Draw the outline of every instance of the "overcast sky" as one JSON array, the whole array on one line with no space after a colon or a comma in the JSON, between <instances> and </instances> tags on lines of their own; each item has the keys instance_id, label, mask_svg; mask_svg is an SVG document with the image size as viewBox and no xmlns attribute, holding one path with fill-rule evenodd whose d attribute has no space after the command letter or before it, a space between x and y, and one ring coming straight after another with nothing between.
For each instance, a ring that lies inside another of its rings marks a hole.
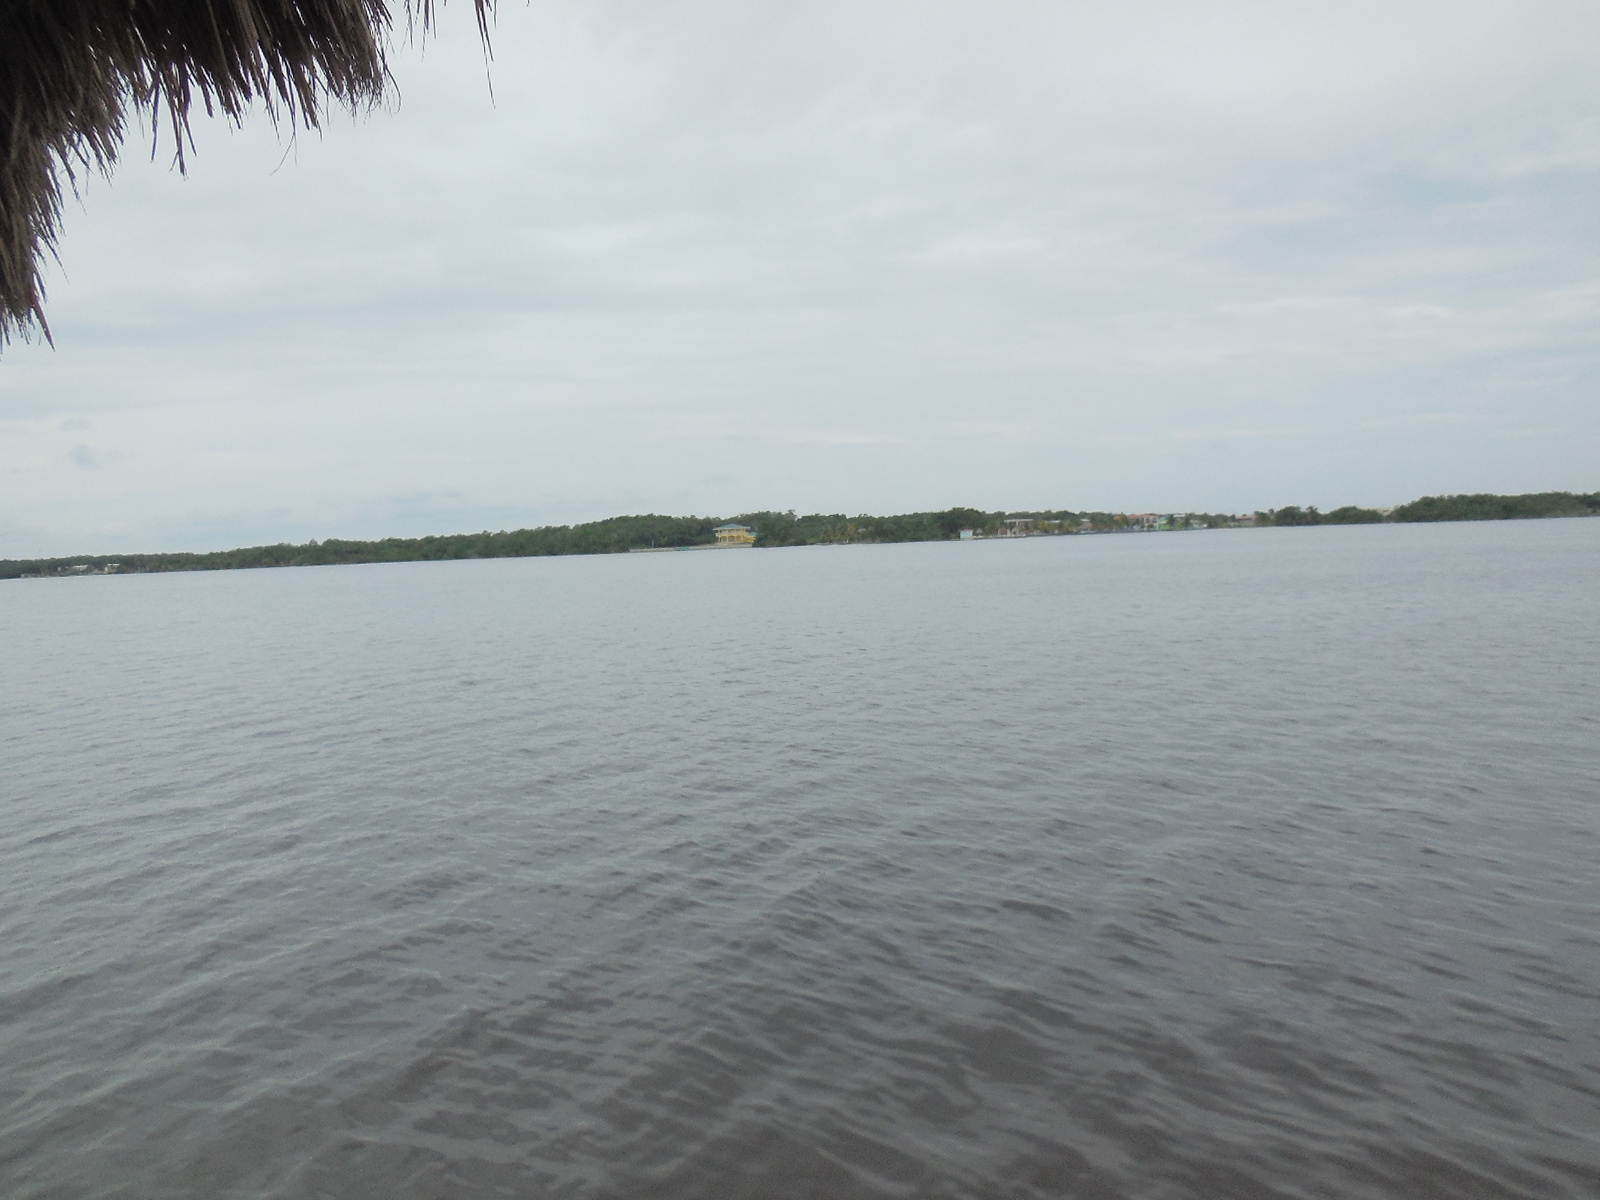
<instances>
[{"instance_id":1,"label":"overcast sky","mask_svg":"<svg viewBox=\"0 0 1600 1200\"><path fill-rule=\"evenodd\" d=\"M293 137L264 120L200 123L188 178L170 170L170 142L131 141L118 171L70 203L48 306L56 341L0 351L0 557L169 549L522 527L646 511L724 515L764 508L856 513L950 507L1233 511L1288 504L1393 504L1432 492L1600 489L1600 5L1593 0L945 2L503 0L487 69L467 2L451 0L436 39L395 51L396 100L380 111Z\"/></svg>"}]
</instances>

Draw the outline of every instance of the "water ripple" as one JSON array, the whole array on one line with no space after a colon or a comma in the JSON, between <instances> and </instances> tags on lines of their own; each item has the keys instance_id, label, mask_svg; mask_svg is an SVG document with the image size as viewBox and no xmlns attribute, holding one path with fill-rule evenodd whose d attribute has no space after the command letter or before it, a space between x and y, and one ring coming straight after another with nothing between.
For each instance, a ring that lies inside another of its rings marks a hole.
<instances>
[{"instance_id":1,"label":"water ripple","mask_svg":"<svg viewBox=\"0 0 1600 1200\"><path fill-rule=\"evenodd\" d=\"M1595 739L1600 617L1600 521L1468 527L1366 527L759 553L482 562L19 582L0 589L8 645L0 888L0 1187L16 1198L866 1197L1569 1200L1600 1195L1600 876Z\"/></svg>"}]
</instances>

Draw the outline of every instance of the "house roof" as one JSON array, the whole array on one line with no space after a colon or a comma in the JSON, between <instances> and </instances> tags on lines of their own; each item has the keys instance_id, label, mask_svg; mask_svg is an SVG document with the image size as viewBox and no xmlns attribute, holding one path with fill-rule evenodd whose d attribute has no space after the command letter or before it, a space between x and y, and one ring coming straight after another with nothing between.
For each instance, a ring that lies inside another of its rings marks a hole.
<instances>
[{"instance_id":1,"label":"house roof","mask_svg":"<svg viewBox=\"0 0 1600 1200\"><path fill-rule=\"evenodd\" d=\"M714 531L719 531L748 530L749 527L740 524L732 523L727 523L716 527Z\"/></svg>"},{"instance_id":2,"label":"house roof","mask_svg":"<svg viewBox=\"0 0 1600 1200\"><path fill-rule=\"evenodd\" d=\"M153 132L157 120L170 122L178 166L185 164L191 107L238 122L259 107L292 131L295 126L318 127L328 107L342 104L358 111L380 104L391 80L385 57L394 18L401 10L425 30L435 18L435 0L415 0L392 6L384 0L24 0L0 5L0 228L0 341L35 330L49 337L43 314L43 269L55 250L64 182L75 188L90 169L110 170L129 125ZM487 43L492 0L475 0L480 34Z\"/></svg>"}]
</instances>

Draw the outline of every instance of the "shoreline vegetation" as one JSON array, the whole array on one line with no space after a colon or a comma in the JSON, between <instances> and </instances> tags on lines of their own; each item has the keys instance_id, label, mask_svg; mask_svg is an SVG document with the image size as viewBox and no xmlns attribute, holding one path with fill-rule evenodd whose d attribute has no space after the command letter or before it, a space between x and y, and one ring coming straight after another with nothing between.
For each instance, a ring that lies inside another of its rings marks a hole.
<instances>
[{"instance_id":1,"label":"shoreline vegetation","mask_svg":"<svg viewBox=\"0 0 1600 1200\"><path fill-rule=\"evenodd\" d=\"M1322 514L1316 507L1290 506L1245 514L1076 512L1069 510L1005 513L963 508L888 516L753 512L732 519L754 531L756 547L888 543L1003 537L1050 536L1284 526L1471 521L1600 516L1600 493L1549 492L1517 495L1480 494L1425 497L1389 510L1345 506ZM73 556L30 560L0 560L0 579L347 564L619 553L634 550L712 548L722 518L649 515L615 517L588 523L507 531L370 541L335 539L207 552Z\"/></svg>"}]
</instances>

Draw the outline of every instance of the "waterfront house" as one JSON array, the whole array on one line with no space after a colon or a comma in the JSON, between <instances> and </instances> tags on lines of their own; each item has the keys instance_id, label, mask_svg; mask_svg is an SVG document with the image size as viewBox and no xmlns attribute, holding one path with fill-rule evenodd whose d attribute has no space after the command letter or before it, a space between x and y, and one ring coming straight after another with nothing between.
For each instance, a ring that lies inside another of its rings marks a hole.
<instances>
[{"instance_id":1,"label":"waterfront house","mask_svg":"<svg viewBox=\"0 0 1600 1200\"><path fill-rule=\"evenodd\" d=\"M714 528L718 546L751 546L756 539L753 531L748 527L734 523L728 523Z\"/></svg>"}]
</instances>

